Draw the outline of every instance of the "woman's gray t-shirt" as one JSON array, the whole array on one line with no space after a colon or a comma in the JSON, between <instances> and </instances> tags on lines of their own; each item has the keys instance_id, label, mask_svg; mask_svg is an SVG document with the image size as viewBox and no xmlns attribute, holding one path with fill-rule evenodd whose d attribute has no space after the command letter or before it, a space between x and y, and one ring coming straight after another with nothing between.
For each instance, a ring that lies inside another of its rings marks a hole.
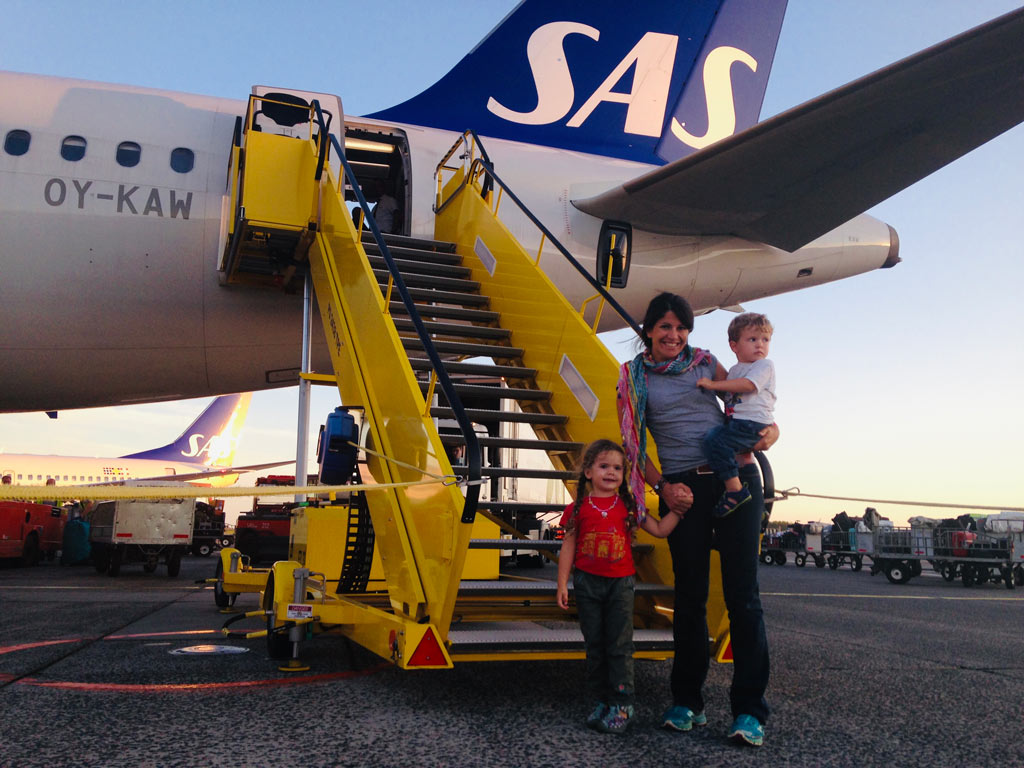
<instances>
[{"instance_id":1,"label":"woman's gray t-shirt","mask_svg":"<svg viewBox=\"0 0 1024 768\"><path fill-rule=\"evenodd\" d=\"M709 430L723 423L724 416L715 393L697 388L696 381L701 377L713 378L718 366L717 360L712 354L709 359L685 373L674 375L647 373L648 395L646 413L647 425L656 446L661 472L665 474L690 470L707 463L702 449L702 440Z\"/></svg>"}]
</instances>

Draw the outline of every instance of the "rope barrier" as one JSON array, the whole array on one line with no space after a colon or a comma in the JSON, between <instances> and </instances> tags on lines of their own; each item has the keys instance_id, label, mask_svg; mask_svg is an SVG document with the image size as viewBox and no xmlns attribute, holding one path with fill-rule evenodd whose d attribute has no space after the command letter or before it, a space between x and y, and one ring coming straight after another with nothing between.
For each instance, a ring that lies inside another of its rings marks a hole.
<instances>
[{"instance_id":1,"label":"rope barrier","mask_svg":"<svg viewBox=\"0 0 1024 768\"><path fill-rule=\"evenodd\" d=\"M785 500L791 497L801 497L856 502L880 505L898 505L956 509L972 509L988 511L1001 511L1024 512L1024 507L998 506L991 506L971 504L960 504L922 501L892 500L823 495L806 493L800 491L799 487L794 487L789 489L777 491L776 501Z\"/></svg>"},{"instance_id":2,"label":"rope barrier","mask_svg":"<svg viewBox=\"0 0 1024 768\"><path fill-rule=\"evenodd\" d=\"M93 486L40 486L0 485L0 500L34 500L71 499L94 500L129 499L167 499L221 497L282 496L301 494L316 495L362 491L367 492L431 484L444 484L444 478L391 483L347 485L219 487L203 487L190 485L176 486L113 485Z\"/></svg>"}]
</instances>

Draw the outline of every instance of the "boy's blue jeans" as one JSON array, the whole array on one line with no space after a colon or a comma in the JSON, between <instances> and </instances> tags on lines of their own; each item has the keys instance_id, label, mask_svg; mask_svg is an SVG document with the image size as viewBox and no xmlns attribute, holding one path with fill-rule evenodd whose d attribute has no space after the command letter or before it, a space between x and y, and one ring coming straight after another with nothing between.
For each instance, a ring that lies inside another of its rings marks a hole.
<instances>
[{"instance_id":1,"label":"boy's blue jeans","mask_svg":"<svg viewBox=\"0 0 1024 768\"><path fill-rule=\"evenodd\" d=\"M574 574L574 595L586 649L586 665L588 689L593 699L611 705L632 705L634 700L633 623L635 577L607 577L576 570Z\"/></svg>"},{"instance_id":2,"label":"boy's blue jeans","mask_svg":"<svg viewBox=\"0 0 1024 768\"><path fill-rule=\"evenodd\" d=\"M738 476L738 465L735 458L736 454L750 451L761 439L760 432L770 425L742 419L729 418L723 424L712 429L705 436L702 447L709 464L718 479L724 481Z\"/></svg>"}]
</instances>

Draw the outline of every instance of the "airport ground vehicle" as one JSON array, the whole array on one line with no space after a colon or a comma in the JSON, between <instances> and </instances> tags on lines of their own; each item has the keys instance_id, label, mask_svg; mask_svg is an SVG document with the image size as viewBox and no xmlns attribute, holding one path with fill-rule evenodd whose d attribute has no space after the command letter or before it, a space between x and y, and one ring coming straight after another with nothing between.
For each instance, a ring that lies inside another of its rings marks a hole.
<instances>
[{"instance_id":1,"label":"airport ground vehicle","mask_svg":"<svg viewBox=\"0 0 1024 768\"><path fill-rule=\"evenodd\" d=\"M155 571L159 563L165 563L168 576L176 577L180 570L182 556L188 551L191 545L196 503L195 499L163 499L159 500L116 500L99 502L88 514L93 563L98 572L117 577L123 564L142 562L145 572L151 573Z\"/></svg>"},{"instance_id":2,"label":"airport ground vehicle","mask_svg":"<svg viewBox=\"0 0 1024 768\"><path fill-rule=\"evenodd\" d=\"M765 564L785 565L788 560L788 555L792 554L796 565L804 568L809 557L819 569L826 565L826 559L822 549L822 525L818 523L808 523L804 525L798 523L786 531L765 533L762 542L760 560Z\"/></svg>"},{"instance_id":3,"label":"airport ground vehicle","mask_svg":"<svg viewBox=\"0 0 1024 768\"><path fill-rule=\"evenodd\" d=\"M48 559L52 559L61 547L65 517L61 509L47 504L35 503L24 501L0 501L0 558L18 558L23 565L34 565L44 556Z\"/></svg>"},{"instance_id":4,"label":"airport ground vehicle","mask_svg":"<svg viewBox=\"0 0 1024 768\"><path fill-rule=\"evenodd\" d=\"M203 502L197 502L196 506L191 549L192 554L203 557L208 556L217 549L230 544L230 539L226 538L224 533L225 519L222 507L212 506Z\"/></svg>"},{"instance_id":5,"label":"airport ground vehicle","mask_svg":"<svg viewBox=\"0 0 1024 768\"><path fill-rule=\"evenodd\" d=\"M861 570L865 556L871 557L873 548L873 531L843 530L834 527L822 533L822 545L827 565L833 570L848 562L852 570L857 571Z\"/></svg>"},{"instance_id":6,"label":"airport ground vehicle","mask_svg":"<svg viewBox=\"0 0 1024 768\"><path fill-rule=\"evenodd\" d=\"M1009 589L1024 585L1024 532L1013 530L997 532L978 532L950 527L912 527L885 528L875 531L872 575L882 571L891 583L906 583L913 577L921 574L924 563L928 564L947 581L951 582L959 578L966 587L990 583L1003 583Z\"/></svg>"},{"instance_id":7,"label":"airport ground vehicle","mask_svg":"<svg viewBox=\"0 0 1024 768\"><path fill-rule=\"evenodd\" d=\"M261 501L257 495L253 500L252 510L239 516L235 528L234 546L253 564L266 563L288 559L288 552L291 522L296 503L289 501L281 501L281 497L273 497L271 502ZM256 479L256 486L289 486L294 484L294 475L270 475Z\"/></svg>"}]
</instances>

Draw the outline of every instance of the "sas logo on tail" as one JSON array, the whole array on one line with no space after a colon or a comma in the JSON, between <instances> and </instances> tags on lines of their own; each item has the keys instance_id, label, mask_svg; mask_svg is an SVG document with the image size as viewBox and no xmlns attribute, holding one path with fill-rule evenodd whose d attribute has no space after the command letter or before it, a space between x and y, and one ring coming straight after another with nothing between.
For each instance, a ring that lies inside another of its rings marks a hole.
<instances>
[{"instance_id":1,"label":"sas logo on tail","mask_svg":"<svg viewBox=\"0 0 1024 768\"><path fill-rule=\"evenodd\" d=\"M678 39L675 35L647 32L632 49L612 70L600 85L568 119L566 127L581 127L601 102L626 104L625 133L654 137L660 137L666 113ZM516 111L489 97L487 110L503 119L523 125L545 125L559 122L568 116L575 102L575 88L564 50L564 39L571 34L581 34L597 42L601 32L592 26L575 22L553 22L539 27L531 36L527 44L527 54L538 96L537 106L530 112ZM707 130L701 135L694 135L674 116L670 124L671 133L681 142L695 149L700 149L735 132L736 118L730 67L739 62L756 73L757 61L745 51L729 46L720 46L711 50L704 60L702 72L707 112ZM629 93L612 90L633 66L635 70Z\"/></svg>"},{"instance_id":2,"label":"sas logo on tail","mask_svg":"<svg viewBox=\"0 0 1024 768\"><path fill-rule=\"evenodd\" d=\"M229 458L237 448L238 439L228 434L215 435L206 440L204 435L197 433L189 436L188 441L189 449L180 451L182 456L193 459L203 457L205 463L214 463L220 460Z\"/></svg>"}]
</instances>

